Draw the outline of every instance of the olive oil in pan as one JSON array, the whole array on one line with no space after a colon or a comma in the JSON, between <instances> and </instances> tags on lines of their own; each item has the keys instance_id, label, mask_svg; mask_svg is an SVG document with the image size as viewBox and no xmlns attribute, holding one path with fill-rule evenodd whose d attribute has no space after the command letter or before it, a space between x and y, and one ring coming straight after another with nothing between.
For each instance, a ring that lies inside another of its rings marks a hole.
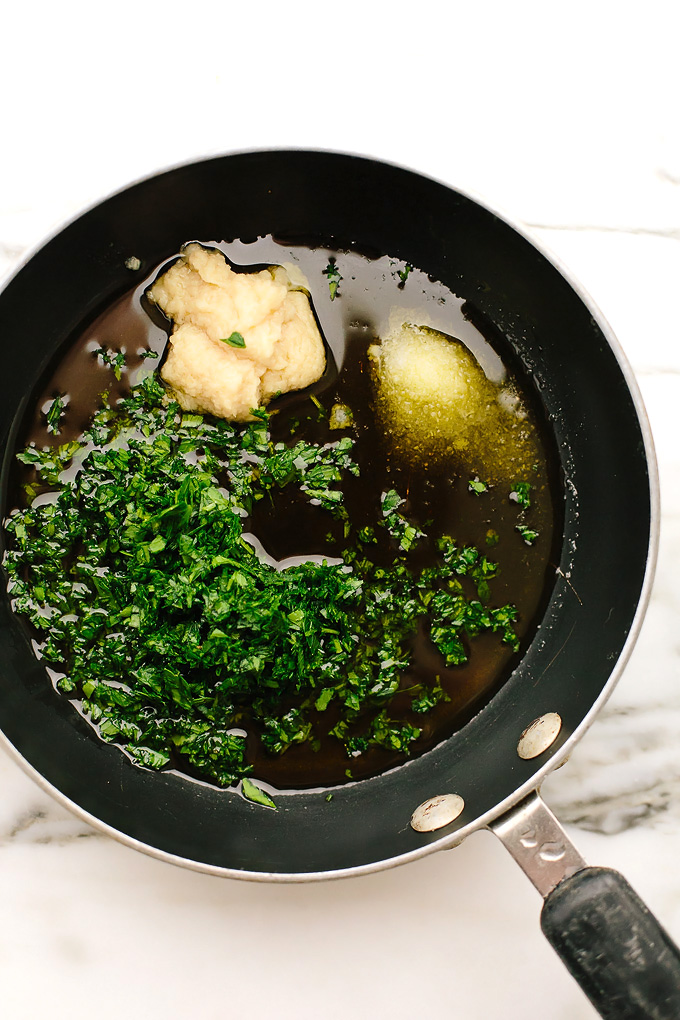
<instances>
[{"instance_id":1,"label":"olive oil in pan","mask_svg":"<svg viewBox=\"0 0 680 1020\"><path fill-rule=\"evenodd\" d=\"M422 734L410 748L413 756L423 753L460 728L500 687L530 640L546 600L554 572L554 544L559 532L557 475L550 435L528 382L513 376L529 411L528 424L535 437L536 458L529 478L511 478L478 496L469 490L470 472L451 463L415 464L399 456L376 425L368 347L392 325L407 322L428 326L464 341L494 383L507 379L511 354L490 343L466 316L464 304L439 283L387 257L369 259L357 254L281 244L268 237L252 243L232 242L218 245L237 268L286 263L301 270L330 353L326 374L311 390L327 412L319 415L307 392L286 395L273 402L270 426L274 441L285 441L292 435L323 443L351 434L355 440L354 456L360 467L360 477L348 477L343 485L349 519L358 527L374 524L380 513L380 494L393 488L408 500L401 510L432 537L413 558L417 570L435 557L433 539L450 534L458 546L474 545L501 565L491 584L491 605L515 604L519 613L515 628L521 645L519 654L490 632L472 640L467 663L449 668L430 640L423 620L411 642L411 663L389 707L390 716L419 726ZM168 335L146 312L142 294L156 273L105 310L65 352L27 417L19 444L53 445L81 435L106 390L113 400L125 395L139 370L158 366ZM339 719L332 705L313 717L317 750L309 743L294 745L279 757L264 752L255 723L246 721L248 758L254 765L253 776L281 788L328 786L373 775L404 762L404 755L373 747L349 759L341 741L325 735ZM294 557L338 557L343 549L342 525L298 494L283 490L256 504L246 528L274 562ZM409 689L420 683L431 685L438 676L449 698L424 715L411 713ZM530 548L515 528L525 519L509 496L516 481L531 483L531 509L526 521L540 536ZM43 409L54 396L67 394L68 404L58 437L47 431ZM335 402L350 406L354 421L350 430L329 430L328 413ZM127 355L120 376L95 353L101 347ZM331 301L327 270L330 257L341 277L335 298ZM391 551L387 540L374 553L389 562ZM160 357L150 362L141 356L148 349ZM171 764L184 770L180 759Z\"/></svg>"},{"instance_id":2,"label":"olive oil in pan","mask_svg":"<svg viewBox=\"0 0 680 1020\"><path fill-rule=\"evenodd\" d=\"M136 376L144 366L157 366L167 341L167 333L152 321L143 309L142 302L145 284L122 295L87 326L61 356L48 379L42 384L37 398L26 415L18 444L20 448L32 443L39 447L60 445L81 436L101 402L102 394L108 393L111 404L128 395ZM58 435L48 430L44 409L58 395L67 404ZM114 355L124 353L124 359L117 372L105 363L96 351L103 347ZM149 360L142 355L150 352L157 354L157 360Z\"/></svg>"}]
</instances>

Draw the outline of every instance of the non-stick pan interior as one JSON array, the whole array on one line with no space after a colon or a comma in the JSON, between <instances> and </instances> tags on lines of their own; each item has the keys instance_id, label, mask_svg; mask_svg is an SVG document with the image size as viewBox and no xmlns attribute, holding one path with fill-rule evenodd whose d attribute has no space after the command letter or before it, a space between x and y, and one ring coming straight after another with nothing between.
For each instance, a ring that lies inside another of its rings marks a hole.
<instances>
[{"instance_id":1,"label":"non-stick pan interior","mask_svg":"<svg viewBox=\"0 0 680 1020\"><path fill-rule=\"evenodd\" d=\"M247 240L263 235L402 258L449 286L502 331L534 380L555 434L565 481L564 536L553 594L533 643L506 685L460 732L431 752L390 773L337 789L329 802L324 791L279 795L277 812L250 804L233 791L219 790L172 773L156 773L134 766L117 747L102 743L68 703L55 694L4 594L0 612L0 726L19 755L52 787L93 819L151 850L209 869L279 876L359 869L411 855L484 817L531 780L581 724L605 688L629 635L644 583L651 531L650 480L643 431L624 373L593 312L550 261L512 227L480 204L434 181L387 164L333 153L277 151L232 155L188 165L138 183L88 211L42 247L8 284L0 299L3 370L0 380L0 424L5 443L43 369L83 322L131 285L125 260L135 255L148 273L188 239ZM431 834L417 834L408 823L412 812L423 800L440 793L457 793L465 799L465 811L450 827ZM516 751L519 735L534 718L546 712L559 712L564 725L555 746L536 760L522 761Z\"/></svg>"}]
</instances>

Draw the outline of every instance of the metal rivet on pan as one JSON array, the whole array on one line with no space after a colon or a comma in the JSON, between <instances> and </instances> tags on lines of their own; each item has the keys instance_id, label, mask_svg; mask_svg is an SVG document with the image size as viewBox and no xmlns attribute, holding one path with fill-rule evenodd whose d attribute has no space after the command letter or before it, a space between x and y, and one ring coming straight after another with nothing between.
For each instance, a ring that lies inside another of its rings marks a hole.
<instances>
[{"instance_id":1,"label":"metal rivet on pan","mask_svg":"<svg viewBox=\"0 0 680 1020\"><path fill-rule=\"evenodd\" d=\"M532 759L543 753L552 745L559 733L562 725L562 720L558 713L551 712L543 715L533 721L523 732L518 743L517 752L521 759Z\"/></svg>"},{"instance_id":2,"label":"metal rivet on pan","mask_svg":"<svg viewBox=\"0 0 680 1020\"><path fill-rule=\"evenodd\" d=\"M429 832L437 830L455 820L461 813L465 805L462 797L454 794L447 794L433 797L423 802L413 813L410 823L413 829L419 832Z\"/></svg>"}]
</instances>

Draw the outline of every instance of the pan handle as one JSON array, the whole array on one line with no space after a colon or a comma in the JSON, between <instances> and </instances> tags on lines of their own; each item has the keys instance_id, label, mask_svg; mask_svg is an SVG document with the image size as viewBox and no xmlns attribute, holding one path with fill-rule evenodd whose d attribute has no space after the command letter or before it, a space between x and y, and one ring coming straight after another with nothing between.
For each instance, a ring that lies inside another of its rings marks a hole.
<instances>
[{"instance_id":1,"label":"pan handle","mask_svg":"<svg viewBox=\"0 0 680 1020\"><path fill-rule=\"evenodd\" d=\"M588 867L536 791L490 825L545 899L540 920L544 934L604 1020L678 1020L680 1016L680 951L623 877L615 870Z\"/></svg>"}]
</instances>

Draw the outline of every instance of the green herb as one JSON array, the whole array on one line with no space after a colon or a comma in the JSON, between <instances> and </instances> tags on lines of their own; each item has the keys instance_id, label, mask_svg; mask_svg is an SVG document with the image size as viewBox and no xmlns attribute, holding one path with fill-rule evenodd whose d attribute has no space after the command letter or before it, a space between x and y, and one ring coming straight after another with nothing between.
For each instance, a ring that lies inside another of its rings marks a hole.
<instances>
[{"instance_id":1,"label":"green herb","mask_svg":"<svg viewBox=\"0 0 680 1020\"><path fill-rule=\"evenodd\" d=\"M516 529L519 533L527 545L533 545L539 536L538 532L524 525L517 525Z\"/></svg>"},{"instance_id":2,"label":"green herb","mask_svg":"<svg viewBox=\"0 0 680 1020\"><path fill-rule=\"evenodd\" d=\"M390 490L381 494L381 503L383 515L387 517L406 501L394 490Z\"/></svg>"},{"instance_id":3,"label":"green herb","mask_svg":"<svg viewBox=\"0 0 680 1020\"><path fill-rule=\"evenodd\" d=\"M224 786L243 781L244 797L251 781L245 734L253 723L265 750L275 756L329 734L353 757L376 745L407 756L421 733L408 718L395 718L391 704L409 667L413 635L424 625L448 666L467 661L474 637L488 630L516 649L513 606L490 607L490 585L499 567L473 546L458 547L448 535L432 543L396 489L383 492L375 511L375 525L353 526L344 504L344 483L358 472L351 436L321 445L293 436L286 442L272 442L267 411L253 411L253 421L239 425L182 411L155 376L149 376L113 408L104 402L81 440L44 450L29 445L17 458L35 473L27 485L28 506L12 512L5 525L12 542L4 557L13 605L39 631L39 655L62 674L57 687L77 698L104 740L121 744L144 768L163 768L179 761ZM341 563L307 562L279 571L261 559L244 536L244 527L257 500L290 500L290 491L316 505L345 537ZM412 691L411 710L420 715L447 698L438 682ZM410 557L414 545L429 542L435 559L415 569ZM37 487L54 491L52 500L32 503Z\"/></svg>"},{"instance_id":4,"label":"green herb","mask_svg":"<svg viewBox=\"0 0 680 1020\"><path fill-rule=\"evenodd\" d=\"M257 804L276 809L276 805L272 798L262 789L248 778L244 778L242 782L242 793L245 798Z\"/></svg>"},{"instance_id":5,"label":"green herb","mask_svg":"<svg viewBox=\"0 0 680 1020\"><path fill-rule=\"evenodd\" d=\"M333 800L333 796L334 796L332 792L331 792L327 794L325 798L326 802L330 802Z\"/></svg>"},{"instance_id":6,"label":"green herb","mask_svg":"<svg viewBox=\"0 0 680 1020\"><path fill-rule=\"evenodd\" d=\"M490 528L486 531L485 541L488 546L492 547L498 544L499 540L499 535L495 530Z\"/></svg>"},{"instance_id":7,"label":"green herb","mask_svg":"<svg viewBox=\"0 0 680 1020\"><path fill-rule=\"evenodd\" d=\"M221 338L221 342L235 348L245 348L246 344L245 340L241 333L237 331L233 331L229 337L225 338Z\"/></svg>"},{"instance_id":8,"label":"green herb","mask_svg":"<svg viewBox=\"0 0 680 1020\"><path fill-rule=\"evenodd\" d=\"M530 496L529 495L531 487L530 483L526 482L517 482L509 495L509 499L515 502L525 509L529 508L531 504Z\"/></svg>"},{"instance_id":9,"label":"green herb","mask_svg":"<svg viewBox=\"0 0 680 1020\"><path fill-rule=\"evenodd\" d=\"M397 271L397 275L402 283L403 285L412 271L414 267L410 264L406 264L403 269Z\"/></svg>"},{"instance_id":10,"label":"green herb","mask_svg":"<svg viewBox=\"0 0 680 1020\"><path fill-rule=\"evenodd\" d=\"M336 261L335 257L331 257L327 266L323 271L323 274L327 277L329 285L329 291L331 300L334 300L338 292L338 286L342 279L342 277L337 267Z\"/></svg>"},{"instance_id":11,"label":"green herb","mask_svg":"<svg viewBox=\"0 0 680 1020\"><path fill-rule=\"evenodd\" d=\"M126 357L124 350L116 351L111 350L102 346L94 351L94 352L103 363L112 369L117 380L121 380L122 370L125 365Z\"/></svg>"},{"instance_id":12,"label":"green herb","mask_svg":"<svg viewBox=\"0 0 680 1020\"><path fill-rule=\"evenodd\" d=\"M81 450L81 444L77 441L72 441L57 447L40 450L34 446L30 446L16 456L18 460L28 466L34 467L41 483L46 487L59 486L62 472L70 466L74 458ZM26 485L25 489L27 498L31 501L40 489L40 483L31 482Z\"/></svg>"},{"instance_id":13,"label":"green herb","mask_svg":"<svg viewBox=\"0 0 680 1020\"><path fill-rule=\"evenodd\" d=\"M169 754L148 747L128 745L127 749L137 763L143 766L156 770L165 767L169 762Z\"/></svg>"},{"instance_id":14,"label":"green herb","mask_svg":"<svg viewBox=\"0 0 680 1020\"><path fill-rule=\"evenodd\" d=\"M159 357L158 353L152 350L145 350L140 353L140 358L143 360L150 359L154 360Z\"/></svg>"},{"instance_id":15,"label":"green herb","mask_svg":"<svg viewBox=\"0 0 680 1020\"><path fill-rule=\"evenodd\" d=\"M325 688L316 699L314 704L316 709L321 712L325 711L332 699L334 694L333 688Z\"/></svg>"},{"instance_id":16,"label":"green herb","mask_svg":"<svg viewBox=\"0 0 680 1020\"><path fill-rule=\"evenodd\" d=\"M60 431L61 420L65 412L66 405L63 400L61 395L57 395L51 402L46 414L46 424L48 432L58 435Z\"/></svg>"},{"instance_id":17,"label":"green herb","mask_svg":"<svg viewBox=\"0 0 680 1020\"><path fill-rule=\"evenodd\" d=\"M398 507L402 506L405 502L394 489L381 494L381 504L383 519L377 523L384 526L387 530L398 542L398 548L403 551L408 552L417 540L424 537L424 533L405 517L397 511Z\"/></svg>"},{"instance_id":18,"label":"green herb","mask_svg":"<svg viewBox=\"0 0 680 1020\"><path fill-rule=\"evenodd\" d=\"M420 735L420 729L407 723L403 724L390 719L384 709L373 721L370 728L368 742L389 750L398 751L408 754L410 750L410 746Z\"/></svg>"},{"instance_id":19,"label":"green herb","mask_svg":"<svg viewBox=\"0 0 680 1020\"><path fill-rule=\"evenodd\" d=\"M434 683L431 687L422 684L417 686L411 704L412 711L421 714L431 711L440 701L450 702L451 698L443 689L441 685L441 678L437 676Z\"/></svg>"},{"instance_id":20,"label":"green herb","mask_svg":"<svg viewBox=\"0 0 680 1020\"><path fill-rule=\"evenodd\" d=\"M468 485L469 491L479 495L487 491L488 491L488 484L480 480L478 476L473 479L469 480Z\"/></svg>"}]
</instances>

